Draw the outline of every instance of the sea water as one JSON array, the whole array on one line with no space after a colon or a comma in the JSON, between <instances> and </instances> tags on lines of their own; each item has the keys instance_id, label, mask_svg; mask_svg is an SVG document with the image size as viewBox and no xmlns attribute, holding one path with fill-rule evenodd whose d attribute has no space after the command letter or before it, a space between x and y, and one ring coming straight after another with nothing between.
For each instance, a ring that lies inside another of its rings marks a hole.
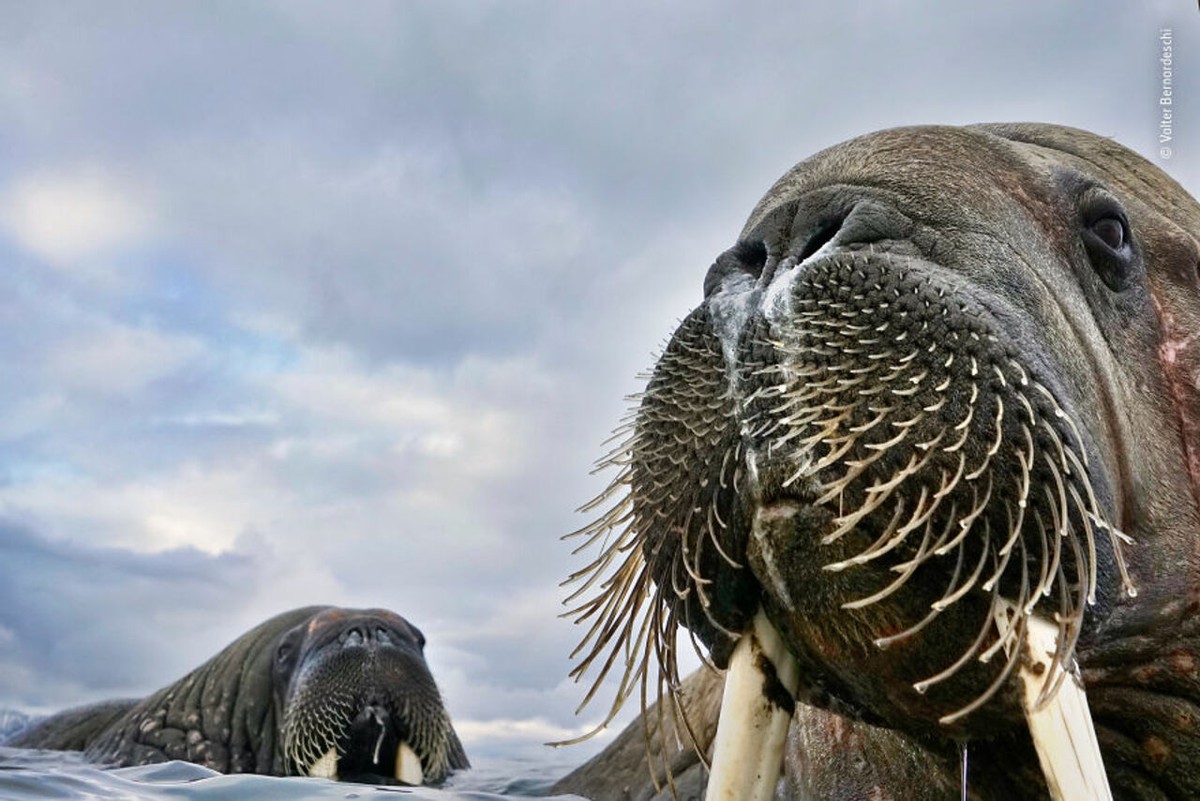
<instances>
[{"instance_id":1,"label":"sea water","mask_svg":"<svg viewBox=\"0 0 1200 801\"><path fill-rule=\"evenodd\" d=\"M55 752L0 747L0 801L127 799L138 801L241 801L341 801L348 799L399 801L474 801L542 798L578 800L578 796L546 796L551 786L587 756L549 749L542 755L516 757L472 757L473 768L456 772L439 788L379 787L303 777L271 777L245 774L224 775L195 764L176 761L133 768L101 769L85 761L78 752ZM22 728L30 718L0 710L0 740Z\"/></svg>"},{"instance_id":2,"label":"sea water","mask_svg":"<svg viewBox=\"0 0 1200 801\"><path fill-rule=\"evenodd\" d=\"M349 799L396 801L475 801L544 798L578 800L578 796L546 796L550 786L568 770L552 759L541 763L497 758L481 760L476 767L456 773L440 788L378 787L303 777L271 777L245 774L224 775L192 763L175 761L133 768L101 769L84 761L79 753L26 750L0 747L0 798L4 801L127 799L139 801L238 801L341 801Z\"/></svg>"}]
</instances>

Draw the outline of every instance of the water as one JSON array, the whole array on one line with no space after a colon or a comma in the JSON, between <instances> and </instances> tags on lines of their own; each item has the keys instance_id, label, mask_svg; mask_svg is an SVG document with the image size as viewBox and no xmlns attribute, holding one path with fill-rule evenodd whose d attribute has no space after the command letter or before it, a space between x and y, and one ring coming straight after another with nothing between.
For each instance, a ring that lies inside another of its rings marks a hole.
<instances>
[{"instance_id":1,"label":"water","mask_svg":"<svg viewBox=\"0 0 1200 801\"><path fill-rule=\"evenodd\" d=\"M17 733L25 728L33 722L35 718L32 716L18 711L6 709L0 709L0 743L4 742L7 738Z\"/></svg>"},{"instance_id":2,"label":"water","mask_svg":"<svg viewBox=\"0 0 1200 801\"><path fill-rule=\"evenodd\" d=\"M962 741L958 744L960 759L960 801L967 801L968 797L969 757L968 742Z\"/></svg>"},{"instance_id":3,"label":"water","mask_svg":"<svg viewBox=\"0 0 1200 801\"><path fill-rule=\"evenodd\" d=\"M253 801L342 801L346 799L396 801L476 801L545 798L580 801L578 796L542 796L573 765L551 757L545 760L509 759L482 759L477 767L454 774L442 788L377 787L309 778L221 774L198 765L178 761L140 767L104 770L85 762L77 752L49 752L0 747L0 801L127 799L138 801L215 801L249 799Z\"/></svg>"}]
</instances>

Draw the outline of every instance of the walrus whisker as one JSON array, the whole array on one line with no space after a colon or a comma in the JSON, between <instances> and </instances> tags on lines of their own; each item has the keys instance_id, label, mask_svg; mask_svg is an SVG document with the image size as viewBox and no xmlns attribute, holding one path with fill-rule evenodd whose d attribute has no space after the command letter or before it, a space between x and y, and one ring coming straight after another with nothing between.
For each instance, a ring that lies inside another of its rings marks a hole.
<instances>
[{"instance_id":1,"label":"walrus whisker","mask_svg":"<svg viewBox=\"0 0 1200 801\"><path fill-rule=\"evenodd\" d=\"M606 549L603 556L593 561L587 571L580 571L572 575L565 583L574 583L581 579L586 579L583 585L571 593L565 600L564 604L571 604L594 584L602 579L602 593L583 602L576 607L567 610L563 615L574 617L579 614L577 619L581 622L591 616L592 611L582 614L583 610L594 610L601 606L608 607L608 600L618 582L628 581L632 573L639 569L642 562L635 552L615 545ZM603 571L622 553L626 554L624 561L612 574L607 576Z\"/></svg>"},{"instance_id":2,"label":"walrus whisker","mask_svg":"<svg viewBox=\"0 0 1200 801\"><path fill-rule=\"evenodd\" d=\"M628 525L632 521L633 511L632 503L626 498L614 505L612 509L599 520L594 528L582 529L567 535L563 539L583 535L584 541L572 550L571 554L576 555L591 547L599 540L611 537L614 532L621 532L618 536L618 547L622 537L627 537ZM572 575L588 573L591 567L586 567L576 571ZM597 562L603 561L608 548L603 546L601 556L597 558ZM568 583L573 579L569 579L564 583Z\"/></svg>"},{"instance_id":3,"label":"walrus whisker","mask_svg":"<svg viewBox=\"0 0 1200 801\"><path fill-rule=\"evenodd\" d=\"M902 587L921 564L918 560L923 554L923 550L918 552L918 556L909 562L911 566L906 569L894 580L882 589L872 595L852 601L845 602L841 605L843 609L861 609L873 604L890 596ZM924 541L921 546L924 547Z\"/></svg>"},{"instance_id":4,"label":"walrus whisker","mask_svg":"<svg viewBox=\"0 0 1200 801\"><path fill-rule=\"evenodd\" d=\"M1109 533L1109 537L1115 560L1121 579L1123 592L1130 598L1137 597L1138 591L1129 573L1122 545L1134 545L1134 539L1105 520L1101 513L1090 482L1082 481L1083 487L1086 494L1088 511L1084 516L1086 520L1104 529ZM1080 464L1072 448L1065 451L1081 475L1086 475L1086 468Z\"/></svg>"},{"instance_id":5,"label":"walrus whisker","mask_svg":"<svg viewBox=\"0 0 1200 801\"><path fill-rule=\"evenodd\" d=\"M626 591L625 587L616 585L629 583L633 579L615 572L612 577L605 580L601 585L600 593L561 613L558 617L571 618L578 623L582 623L597 613L605 613L616 605L613 597ZM587 639L596 633L589 629ZM593 622L593 629L600 624ZM583 642L576 650L582 650Z\"/></svg>"},{"instance_id":6,"label":"walrus whisker","mask_svg":"<svg viewBox=\"0 0 1200 801\"><path fill-rule=\"evenodd\" d=\"M850 426L845 429L851 434L861 434L869 431L885 420L895 407L888 406L886 407L868 407L870 411L875 412L876 416L870 420L860 425Z\"/></svg>"},{"instance_id":7,"label":"walrus whisker","mask_svg":"<svg viewBox=\"0 0 1200 801\"><path fill-rule=\"evenodd\" d=\"M687 625L689 640L695 653L705 667L717 674L722 670L716 665L708 654L707 649L703 648L694 631L690 625ZM690 621L690 613L688 616Z\"/></svg>"},{"instance_id":8,"label":"walrus whisker","mask_svg":"<svg viewBox=\"0 0 1200 801\"><path fill-rule=\"evenodd\" d=\"M961 432L957 441L952 444L942 448L943 452L948 453L954 453L960 451L970 438L971 431L969 427L958 428L957 426L952 430L957 430Z\"/></svg>"},{"instance_id":9,"label":"walrus whisker","mask_svg":"<svg viewBox=\"0 0 1200 801\"><path fill-rule=\"evenodd\" d=\"M932 604L932 608L936 611L943 611L959 600L976 585L986 563L986 559L989 554L988 547L990 543L991 533L990 521L984 518L984 536L980 551L980 557L972 574L960 585L951 592ZM961 544L958 549L960 563L963 558L965 550Z\"/></svg>"},{"instance_id":10,"label":"walrus whisker","mask_svg":"<svg viewBox=\"0 0 1200 801\"><path fill-rule=\"evenodd\" d=\"M1067 504L1068 500L1062 477L1053 461L1047 457L1046 461L1050 469L1057 491L1058 507L1052 506L1050 510L1056 514L1056 527L1061 537L1068 537L1067 527L1069 523ZM1087 549L1086 565L1079 565L1080 569L1086 567L1088 574L1087 583L1088 589L1088 604L1093 606L1096 602L1096 590L1098 585L1097 568L1097 557L1095 540L1090 526L1085 526L1085 542Z\"/></svg>"},{"instance_id":11,"label":"walrus whisker","mask_svg":"<svg viewBox=\"0 0 1200 801\"><path fill-rule=\"evenodd\" d=\"M1054 538L1054 548L1050 556L1050 566L1045 570L1048 576L1042 586L1040 593L1043 597L1050 597L1050 587L1058 573L1061 564L1062 554L1062 541L1072 537L1075 541L1075 529L1073 525L1068 529L1070 521L1065 515L1059 523L1056 519L1058 536ZM1092 542L1092 546L1088 547L1088 552L1095 554L1096 550L1090 526L1085 526L1085 540ZM1096 572L1088 569L1088 585L1096 587L1097 581ZM1063 514L1067 512L1067 498L1061 498ZM1076 570L1083 571L1085 566L1076 561L1075 566ZM1094 558L1088 561L1088 567L1094 566ZM1058 488L1058 492L1063 493L1062 484ZM1050 512L1055 512L1053 507ZM1074 489L1074 483L1070 488Z\"/></svg>"},{"instance_id":12,"label":"walrus whisker","mask_svg":"<svg viewBox=\"0 0 1200 801\"><path fill-rule=\"evenodd\" d=\"M724 561L731 567L738 570L743 569L744 566L727 553L720 543L720 538L716 537L714 531L709 527L710 538L715 548ZM720 519L715 502L709 507L723 530L728 528L727 524Z\"/></svg>"},{"instance_id":13,"label":"walrus whisker","mask_svg":"<svg viewBox=\"0 0 1200 801\"><path fill-rule=\"evenodd\" d=\"M943 468L942 484L934 497L939 500L948 495L956 488L964 476L966 460L965 455L960 452L956 454L958 461L958 465L955 473L947 483L946 479L947 473ZM944 428L941 433L944 433Z\"/></svg>"},{"instance_id":14,"label":"walrus whisker","mask_svg":"<svg viewBox=\"0 0 1200 801\"><path fill-rule=\"evenodd\" d=\"M877 451L862 459L847 460L842 463L848 468L843 475L834 480L818 484L817 491L822 493L814 502L815 506L827 503L843 491L847 485L864 473L867 469L886 454L881 451ZM793 480L800 480L804 476L798 476Z\"/></svg>"},{"instance_id":15,"label":"walrus whisker","mask_svg":"<svg viewBox=\"0 0 1200 801\"><path fill-rule=\"evenodd\" d=\"M687 731L694 750L699 751L698 743L679 699L679 682L677 674L664 694L664 672L660 670L656 684L656 700L659 711L659 723L660 741L663 737L664 724L663 709L664 695L669 701L676 749L683 750L684 744L678 733L681 723ZM671 796L677 799L678 793L674 779L674 771L664 743L661 752L661 759ZM668 669L673 671L677 661L674 656L674 635L672 634L672 652L670 657L659 663L672 666ZM657 780L656 772L652 770L657 791L661 792ZM643 694L643 709L646 701Z\"/></svg>"},{"instance_id":16,"label":"walrus whisker","mask_svg":"<svg viewBox=\"0 0 1200 801\"><path fill-rule=\"evenodd\" d=\"M637 613L646 592L644 585L648 580L645 575L640 573L636 575L623 575L620 590L609 595L602 614L598 617L577 650L581 650L594 637L592 654L583 660L580 667L585 667L604 647L618 631L628 632L637 620ZM611 663L611 657L603 672L606 674ZM622 634L618 641L622 641L627 634Z\"/></svg>"},{"instance_id":17,"label":"walrus whisker","mask_svg":"<svg viewBox=\"0 0 1200 801\"><path fill-rule=\"evenodd\" d=\"M1065 475L1069 476L1073 475L1073 471L1066 457L1064 443L1052 424L1046 419L1042 417L1042 427L1054 445L1058 456L1058 463L1061 467Z\"/></svg>"},{"instance_id":18,"label":"walrus whisker","mask_svg":"<svg viewBox=\"0 0 1200 801\"><path fill-rule=\"evenodd\" d=\"M574 548L571 553L576 555L588 547L597 539L604 536L617 527L612 521L623 509L632 509L632 500L626 497L618 500L613 507L606 511L599 520L594 521L588 525L563 535L560 539L565 540L576 538L581 536L585 537L583 544ZM611 502L612 497L624 486L623 480L619 485L615 480L597 497L577 510L579 512L589 512L601 504ZM624 479L623 473L618 479Z\"/></svg>"},{"instance_id":19,"label":"walrus whisker","mask_svg":"<svg viewBox=\"0 0 1200 801\"><path fill-rule=\"evenodd\" d=\"M1003 410L1003 402L1001 396L996 396L997 410L996 418L993 425L996 431L996 437L991 447L986 451L979 467L964 477L969 481L974 481L990 466L992 458L996 455L1001 445L1003 432L1002 426Z\"/></svg>"},{"instance_id":20,"label":"walrus whisker","mask_svg":"<svg viewBox=\"0 0 1200 801\"><path fill-rule=\"evenodd\" d=\"M896 435L892 439L877 443L865 443L863 447L869 450L882 451L889 451L906 439L909 434L909 428L904 428Z\"/></svg>"},{"instance_id":21,"label":"walrus whisker","mask_svg":"<svg viewBox=\"0 0 1200 801\"><path fill-rule=\"evenodd\" d=\"M681 538L681 557L673 560L670 572L670 580L671 588L677 599L686 599L691 593L692 586L700 586L689 584L693 577L692 568L688 558L687 536ZM681 568L684 575L680 576Z\"/></svg>"},{"instance_id":22,"label":"walrus whisker","mask_svg":"<svg viewBox=\"0 0 1200 801\"><path fill-rule=\"evenodd\" d=\"M692 583L702 603L706 602L705 586L712 583L712 579L703 577L701 563L702 554L705 538L701 536L696 538L695 552L693 557L688 537L681 537L681 556L679 560ZM676 596L680 598L686 597L686 593L682 592L678 586L673 586ZM708 521L708 526L711 527L711 521Z\"/></svg>"},{"instance_id":23,"label":"walrus whisker","mask_svg":"<svg viewBox=\"0 0 1200 801\"><path fill-rule=\"evenodd\" d=\"M647 692L647 682L643 680L640 684L641 688L641 706L644 711L641 719L644 739L648 745L651 741L650 722L648 713L649 707ZM655 763L653 749L648 746L645 750L645 757L647 768L656 793L661 793L662 789ZM663 726L663 711L660 703L657 710L658 720L658 731L660 735L660 743ZM669 766L664 755L659 754L664 766L669 773ZM659 700L662 698L660 673L657 693Z\"/></svg>"},{"instance_id":24,"label":"walrus whisker","mask_svg":"<svg viewBox=\"0 0 1200 801\"><path fill-rule=\"evenodd\" d=\"M1065 622L1070 626L1063 650L1064 659L1073 654L1075 645L1082 632L1082 620L1087 602L1087 587L1082 581L1076 582L1078 586L1076 599L1073 604L1068 605L1069 597L1066 593L1068 582L1063 574L1064 568L1060 561L1059 573L1062 578L1060 582L1063 589L1059 607L1064 611ZM1079 564L1083 557L1082 546L1077 538L1071 538L1070 543L1074 555L1075 563Z\"/></svg>"},{"instance_id":25,"label":"walrus whisker","mask_svg":"<svg viewBox=\"0 0 1200 801\"><path fill-rule=\"evenodd\" d=\"M989 617L980 627L972 644L952 663L941 671L925 679L913 683L912 687L918 694L925 694L929 688L946 680L954 675L974 657L991 631L992 624ZM998 589L993 589L992 594L993 603L998 597Z\"/></svg>"},{"instance_id":26,"label":"walrus whisker","mask_svg":"<svg viewBox=\"0 0 1200 801\"><path fill-rule=\"evenodd\" d=\"M909 638L920 632L931 622L941 614L941 610L934 609L929 612L916 624L898 633L874 639L873 644L881 650L885 649L896 643Z\"/></svg>"},{"instance_id":27,"label":"walrus whisker","mask_svg":"<svg viewBox=\"0 0 1200 801\"><path fill-rule=\"evenodd\" d=\"M944 725L950 725L970 714L984 705L994 696L1005 683L1016 664L1020 661L1021 649L1013 647L1007 657L1004 667L986 689L970 703L956 711L939 718L939 722ZM1028 616L1021 615L1012 630L1014 633L1011 639L1004 637L997 640L998 643L1015 641L1019 643L1024 636Z\"/></svg>"},{"instance_id":28,"label":"walrus whisker","mask_svg":"<svg viewBox=\"0 0 1200 801\"><path fill-rule=\"evenodd\" d=\"M1058 577L1061 564L1062 541L1066 537L1058 536L1047 536L1047 532L1039 513L1034 512L1043 556L1040 575L1029 602L1024 608L1025 614L1030 614L1042 597L1048 597L1053 582ZM1057 532L1057 520L1052 526ZM1054 509L1050 508L1053 516Z\"/></svg>"},{"instance_id":29,"label":"walrus whisker","mask_svg":"<svg viewBox=\"0 0 1200 801\"><path fill-rule=\"evenodd\" d=\"M619 683L612 706L604 719L593 731L598 731L603 728L615 717L633 689L633 681L646 673L649 648L648 642L640 661L631 655L636 654L646 639L650 622L647 618L640 626L640 630L632 650L629 650L630 637L628 633L624 635L622 641L626 647L625 671ZM613 647L609 652L592 686L577 709L576 714L588 705L610 671L617 658L622 652L621 647ZM632 631L635 618L631 617L626 625L622 627L626 632ZM592 656L580 664L589 665L602 646L598 645Z\"/></svg>"},{"instance_id":30,"label":"walrus whisker","mask_svg":"<svg viewBox=\"0 0 1200 801\"><path fill-rule=\"evenodd\" d=\"M979 498L978 486L972 483L972 491L975 505L969 513L957 521L960 531L954 538L934 550L935 555L943 555L953 548L958 546L970 531L975 521L985 509L990 499L993 487L992 475L989 473L987 489L981 502Z\"/></svg>"},{"instance_id":31,"label":"walrus whisker","mask_svg":"<svg viewBox=\"0 0 1200 801\"><path fill-rule=\"evenodd\" d=\"M617 556L628 551L618 539L618 543L605 547L601 554L584 568L571 574L560 586L565 586L576 583L583 579L584 583L573 591L563 602L567 604L573 603L576 598L588 590L593 584L604 576L603 570L609 566ZM598 536L588 541L594 542L602 538ZM605 536L612 532L604 532Z\"/></svg>"},{"instance_id":32,"label":"walrus whisker","mask_svg":"<svg viewBox=\"0 0 1200 801\"><path fill-rule=\"evenodd\" d=\"M636 426L636 418L631 416L627 412L627 419L621 423L600 446L610 448L602 457L597 460L593 468L589 471L589 475L595 475L612 466L626 463L631 447L637 439ZM587 509L581 509L577 511L584 511Z\"/></svg>"},{"instance_id":33,"label":"walrus whisker","mask_svg":"<svg viewBox=\"0 0 1200 801\"><path fill-rule=\"evenodd\" d=\"M906 523L902 526L885 543L883 536L865 551L849 561L855 564L864 564L892 551L906 540L908 534L925 524L931 516L939 507L940 499L930 498L928 487L922 485L916 507ZM893 569L899 568L901 572L908 569L900 565L895 565Z\"/></svg>"},{"instance_id":34,"label":"walrus whisker","mask_svg":"<svg viewBox=\"0 0 1200 801\"><path fill-rule=\"evenodd\" d=\"M886 502L890 496L890 492L880 491L870 495L864 503L852 512L837 517L834 522L837 527L831 532L822 536L821 543L827 545L839 540L847 533L855 529L858 524L872 512Z\"/></svg>"},{"instance_id":35,"label":"walrus whisker","mask_svg":"<svg viewBox=\"0 0 1200 801\"><path fill-rule=\"evenodd\" d=\"M999 554L1003 559L1001 570L1007 563L1008 558L1017 539L1021 534L1028 504L1027 494L1029 483L1029 470L1023 453L1019 452L1014 453L1022 466L1022 476L1016 504L1017 510L1017 516L1014 521L1011 516L1011 510L1012 504L1006 504L1006 510L1009 515L1010 522L1009 527L1010 534L1009 538L1001 548Z\"/></svg>"},{"instance_id":36,"label":"walrus whisker","mask_svg":"<svg viewBox=\"0 0 1200 801\"><path fill-rule=\"evenodd\" d=\"M594 614L601 613L595 620L583 639L572 653L570 658L575 658L585 650L593 640L591 656L587 657L589 662L595 656L595 652L610 639L613 631L625 625L625 617L630 616L631 599L636 611L638 576L620 575L620 587L611 591L606 591L580 608L585 611L575 619L582 621ZM570 610L573 615L577 610Z\"/></svg>"},{"instance_id":37,"label":"walrus whisker","mask_svg":"<svg viewBox=\"0 0 1200 801\"><path fill-rule=\"evenodd\" d=\"M933 552L939 544L945 541L955 522L954 512L956 507L952 500L949 514L943 515L945 521L942 526L941 533L934 539L933 534L933 526L936 518L930 515L926 518L924 530L917 554L907 561L900 562L892 566L891 570L901 572L908 569L910 565L918 566L928 561L934 556ZM940 501L935 499L935 509L940 507Z\"/></svg>"},{"instance_id":38,"label":"walrus whisker","mask_svg":"<svg viewBox=\"0 0 1200 801\"><path fill-rule=\"evenodd\" d=\"M729 449L725 449L722 459L721 468L718 475L718 484L721 489L730 489L730 484L727 478L732 453ZM719 510L716 510L714 504L714 511L722 528L727 528L727 524L719 518Z\"/></svg>"},{"instance_id":39,"label":"walrus whisker","mask_svg":"<svg viewBox=\"0 0 1200 801\"><path fill-rule=\"evenodd\" d=\"M838 462L858 441L858 435L849 435L841 439L837 447L832 447L834 443L831 438L821 443L830 449L818 460L810 464L805 463L791 476L785 481L785 486L806 478L813 473Z\"/></svg>"},{"instance_id":40,"label":"walrus whisker","mask_svg":"<svg viewBox=\"0 0 1200 801\"><path fill-rule=\"evenodd\" d=\"M1074 614L1055 614L1057 629L1055 637L1055 648L1050 660L1051 670L1047 671L1032 707L1033 711L1041 711L1056 696L1069 673L1068 662L1074 652L1074 647L1080 627L1075 624L1076 619ZM1071 608L1064 580L1058 583L1060 609L1067 610Z\"/></svg>"},{"instance_id":41,"label":"walrus whisker","mask_svg":"<svg viewBox=\"0 0 1200 801\"><path fill-rule=\"evenodd\" d=\"M1003 649L1007 651L1010 647L1012 642L1019 642L1023 631L1020 627L1028 620L1029 616L1024 614L1018 614L1018 626L1008 625L994 643L984 650L978 657L978 661L982 663L988 663L994 655ZM1008 617L1012 618L1013 610L1019 610L1027 601L1029 597L1029 576L1027 555L1023 540L1019 545L1021 552L1021 575L1020 588L1016 601L1012 602L1002 599L1008 606Z\"/></svg>"},{"instance_id":42,"label":"walrus whisker","mask_svg":"<svg viewBox=\"0 0 1200 801\"><path fill-rule=\"evenodd\" d=\"M870 560L869 555L864 558L864 554L888 540L892 535L896 525L904 510L905 504L904 499L900 498L896 502L892 517L875 543L862 552L839 562L830 563L822 566L823 571L838 572L851 566L863 563Z\"/></svg>"},{"instance_id":43,"label":"walrus whisker","mask_svg":"<svg viewBox=\"0 0 1200 801\"><path fill-rule=\"evenodd\" d=\"M1077 444L1084 441L1076 424L1072 417L1064 412L1053 393L1041 383L1035 380L1032 384L1033 388L1043 394L1049 401L1056 419L1062 420L1070 429ZM1085 468L1088 467L1088 458L1086 449L1079 448L1079 453Z\"/></svg>"}]
</instances>

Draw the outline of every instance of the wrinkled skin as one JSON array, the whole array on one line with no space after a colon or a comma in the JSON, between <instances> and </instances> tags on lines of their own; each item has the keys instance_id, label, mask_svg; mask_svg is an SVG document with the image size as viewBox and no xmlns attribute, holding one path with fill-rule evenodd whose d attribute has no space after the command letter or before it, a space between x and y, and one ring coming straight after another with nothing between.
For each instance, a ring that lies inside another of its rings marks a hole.
<instances>
[{"instance_id":1,"label":"wrinkled skin","mask_svg":"<svg viewBox=\"0 0 1200 801\"><path fill-rule=\"evenodd\" d=\"M954 766L893 730L877 728L810 706L798 706L789 731L788 748L776 798L818 801L833 799L885 801L943 801L957 797L958 784ZM681 716L685 714L689 726L676 726L676 717L662 704L655 704L631 724L602 752L558 781L551 789L551 794L572 793L597 801L703 801L721 703L723 675L702 667L687 678L679 691Z\"/></svg>"},{"instance_id":2,"label":"wrinkled skin","mask_svg":"<svg viewBox=\"0 0 1200 801\"><path fill-rule=\"evenodd\" d=\"M1116 143L1083 131L1048 125L899 128L864 136L822 152L789 171L760 201L735 244L707 272L704 302L682 322L656 365L631 427L612 494L630 495L586 534L626 527L616 543L635 555L578 612L650 629L644 659L670 658L676 621L691 629L720 667L756 609L764 609L800 665L799 701L845 718L845 726L799 711L789 759L829 798L856 797L837 778L854 760L888 758L879 730L926 755L940 785L957 785L957 742L970 741L974 798L1044 798L1046 791L1019 708L1009 650L988 621L993 602L1006 598L1028 614L1060 621L1085 684L1114 795L1130 799L1200 798L1200 577L1200 206L1160 170ZM879 770L882 797L919 797L904 771ZM586 666L631 635L601 633L583 661ZM603 602L642 595L652 599L644 624L622 605ZM614 570L616 555L576 574L583 577ZM818 753L793 753L801 740Z\"/></svg>"},{"instance_id":3,"label":"wrinkled skin","mask_svg":"<svg viewBox=\"0 0 1200 801\"><path fill-rule=\"evenodd\" d=\"M408 742L421 760L426 784L439 781L451 770L470 766L422 655L424 636L403 618L387 610L353 610L330 607L306 607L281 614L252 629L188 675L142 700L108 702L62 711L7 742L6 746L84 751L88 759L110 766L140 765L176 759L194 762L224 773L307 774L311 763L333 747L339 751L337 774L342 779L394 784L394 756L399 741Z\"/></svg>"}]
</instances>

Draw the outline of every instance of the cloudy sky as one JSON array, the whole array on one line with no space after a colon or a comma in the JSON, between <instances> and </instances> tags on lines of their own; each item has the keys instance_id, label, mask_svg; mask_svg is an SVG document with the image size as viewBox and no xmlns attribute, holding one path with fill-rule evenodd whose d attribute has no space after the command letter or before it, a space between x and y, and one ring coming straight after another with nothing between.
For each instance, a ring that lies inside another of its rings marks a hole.
<instances>
[{"instance_id":1,"label":"cloudy sky","mask_svg":"<svg viewBox=\"0 0 1200 801\"><path fill-rule=\"evenodd\" d=\"M589 521L572 511L605 484L588 470L663 338L700 297L704 270L734 239L754 202L781 172L817 149L870 130L902 124L1040 120L1086 127L1130 145L1200 193L1200 15L1191 0L996 3L874 2L851 11L832 3L762 2L250 2L143 2L0 2L0 706L40 712L105 697L142 694L172 681L264 617L307 603L393 607L426 631L429 657L470 753L517 754L597 720L600 708L573 716L580 689L565 679L576 630L560 619L561 580L575 563L559 536ZM1174 157L1159 158L1160 29L1174 30Z\"/></svg>"}]
</instances>

